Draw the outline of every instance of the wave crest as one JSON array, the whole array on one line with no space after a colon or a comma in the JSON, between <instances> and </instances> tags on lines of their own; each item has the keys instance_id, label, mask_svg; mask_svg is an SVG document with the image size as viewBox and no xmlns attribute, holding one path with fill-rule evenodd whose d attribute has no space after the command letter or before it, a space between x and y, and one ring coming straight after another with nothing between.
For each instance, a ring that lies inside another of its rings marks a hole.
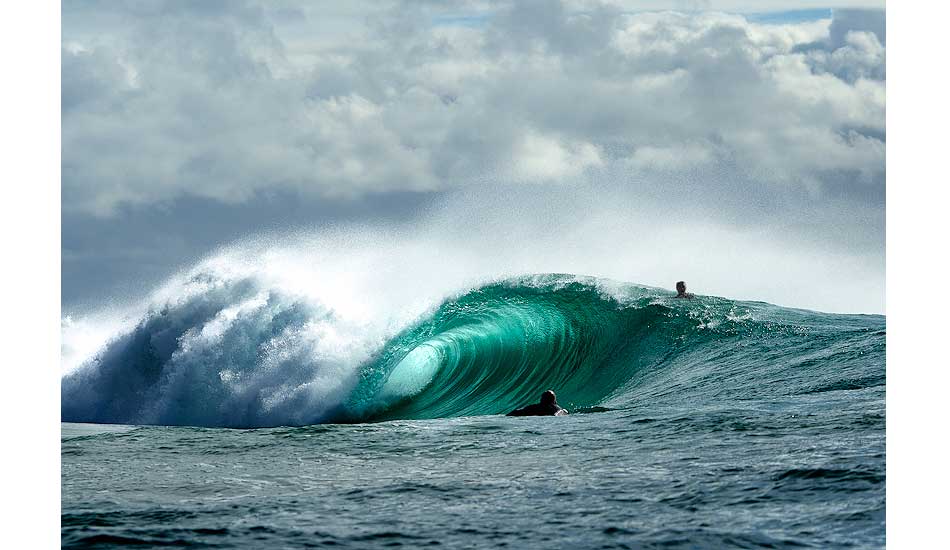
<instances>
[{"instance_id":1,"label":"wave crest","mask_svg":"<svg viewBox=\"0 0 950 550\"><path fill-rule=\"evenodd\" d=\"M679 301L663 290L574 275L539 275L486 284L442 302L406 326L382 318L372 325L350 321L312 296L290 292L261 277L200 271L157 301L132 328L118 332L98 354L62 378L62 417L64 421L142 424L248 427L443 417L502 413L535 400L545 389L555 389L563 406L585 410L625 407L647 400L654 403L763 395L793 395L814 387L859 378L884 359L883 317L830 315L710 297ZM392 312L393 318L405 318L405 312Z\"/></svg>"},{"instance_id":2,"label":"wave crest","mask_svg":"<svg viewBox=\"0 0 950 550\"><path fill-rule=\"evenodd\" d=\"M318 422L343 401L352 379L350 364L369 352L347 347L339 333L343 328L331 311L311 300L265 287L254 277L223 279L204 273L189 280L184 295L150 309L132 330L115 336L99 354L62 379L62 417L68 421L147 424L245 427Z\"/></svg>"}]
</instances>

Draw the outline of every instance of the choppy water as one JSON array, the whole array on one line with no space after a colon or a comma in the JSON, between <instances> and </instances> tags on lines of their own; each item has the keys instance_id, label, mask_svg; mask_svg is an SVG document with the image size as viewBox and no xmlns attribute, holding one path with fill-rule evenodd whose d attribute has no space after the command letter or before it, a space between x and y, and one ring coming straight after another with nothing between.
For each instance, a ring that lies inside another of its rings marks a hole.
<instances>
[{"instance_id":1,"label":"choppy water","mask_svg":"<svg viewBox=\"0 0 950 550\"><path fill-rule=\"evenodd\" d=\"M247 278L217 278L203 273L178 295L155 306L63 381L62 474L64 547L93 547L194 545L225 548L372 547L386 546L640 548L883 547L885 526L885 317L824 314L710 297L676 301L666 291L594 279L551 275L493 283L451 297L413 321L386 332L348 331L338 312ZM498 414L533 401L548 387L573 414L567 417L509 418Z\"/></svg>"}]
</instances>

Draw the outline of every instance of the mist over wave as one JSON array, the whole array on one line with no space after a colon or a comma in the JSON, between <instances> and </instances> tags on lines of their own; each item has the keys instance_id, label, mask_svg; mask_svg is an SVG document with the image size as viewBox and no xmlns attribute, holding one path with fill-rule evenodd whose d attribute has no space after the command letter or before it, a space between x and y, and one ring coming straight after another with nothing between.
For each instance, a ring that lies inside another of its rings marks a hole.
<instances>
[{"instance_id":1,"label":"mist over wave","mask_svg":"<svg viewBox=\"0 0 950 550\"><path fill-rule=\"evenodd\" d=\"M98 345L74 346L95 350L65 373L62 382L62 416L65 421L146 424L248 427L504 413L554 387L571 408L626 407L640 399L668 396L672 379L678 399L704 386L682 381L714 374L723 380L713 388L721 395L761 392L760 379L782 373L787 382L770 392L793 393L818 384L879 384L884 377L849 372L846 361L832 364L828 357L872 351L883 354L883 337L868 336L883 328L883 318L821 314L710 297L689 301L673 300L669 291L634 284L577 275L534 275L465 283L467 271L437 270L428 277L399 276L400 264L386 267L370 254L379 240L350 238L348 253L315 245L307 255L296 249L244 244L221 253L180 274L157 291ZM815 347L816 338L832 339L844 351ZM817 368L786 371L801 362L816 364ZM412 250L398 250L401 259L413 259Z\"/></svg>"},{"instance_id":2,"label":"mist over wave","mask_svg":"<svg viewBox=\"0 0 950 550\"><path fill-rule=\"evenodd\" d=\"M843 323L838 335L883 325L883 317L860 317L798 312L757 303L707 297L689 302L670 301L671 292L657 288L685 278L695 292L706 294L724 281L747 296L778 272L804 286L826 288L810 282L832 268L848 273L848 264L820 262L780 243L694 222L668 223L634 214L636 206L615 196L564 189L532 192L532 198L482 192L434 207L423 222L411 226L345 226L257 235L222 249L173 276L152 293L63 318L62 419L76 421L244 427L503 413L551 386L573 407L627 406L650 387L652 371L691 377L712 365L721 373L735 366L735 381L772 368L752 351L774 353L774 364L798 360L763 345L813 354L814 335ZM852 280L847 292L860 292L861 280ZM780 391L808 386L804 380ZM715 391L733 392L727 384Z\"/></svg>"}]
</instances>

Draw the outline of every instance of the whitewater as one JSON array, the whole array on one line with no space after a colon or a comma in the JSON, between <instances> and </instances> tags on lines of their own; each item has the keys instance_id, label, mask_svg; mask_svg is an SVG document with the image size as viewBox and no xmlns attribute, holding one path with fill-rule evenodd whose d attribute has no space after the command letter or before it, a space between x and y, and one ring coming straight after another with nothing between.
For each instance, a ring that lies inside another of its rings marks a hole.
<instances>
[{"instance_id":1,"label":"whitewater","mask_svg":"<svg viewBox=\"0 0 950 550\"><path fill-rule=\"evenodd\" d=\"M62 388L62 545L69 548L188 545L215 547L541 547L556 544L588 548L883 547L885 491L885 317L831 314L711 296L677 300L671 291L637 283L573 273L495 274L451 259L428 278L409 268L425 254L391 242L402 263L383 265L364 251L387 246L350 236L347 255L313 243L307 250L243 243L185 269L141 300L64 321ZM550 388L572 415L555 418L508 418L503 413L532 402Z\"/></svg>"}]
</instances>

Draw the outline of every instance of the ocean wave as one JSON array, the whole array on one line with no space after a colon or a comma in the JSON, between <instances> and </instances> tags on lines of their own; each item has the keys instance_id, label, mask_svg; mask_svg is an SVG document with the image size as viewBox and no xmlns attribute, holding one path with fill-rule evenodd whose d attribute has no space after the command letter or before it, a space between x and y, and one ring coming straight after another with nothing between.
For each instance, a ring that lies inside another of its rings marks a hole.
<instances>
[{"instance_id":1,"label":"ocean wave","mask_svg":"<svg viewBox=\"0 0 950 550\"><path fill-rule=\"evenodd\" d=\"M817 387L849 389L848 380L858 379L869 356L883 364L883 317L833 315L709 297L677 301L665 290L595 278L557 274L534 275L490 282L446 298L408 322L392 323L395 314L374 324L356 323L319 299L319 292L301 295L254 275L204 269L191 274L152 302L135 323L118 331L95 353L62 378L62 420L74 422L249 427L447 417L503 413L532 401L545 389L555 389L563 406L581 411L630 407L638 403L806 393Z\"/></svg>"}]
</instances>

